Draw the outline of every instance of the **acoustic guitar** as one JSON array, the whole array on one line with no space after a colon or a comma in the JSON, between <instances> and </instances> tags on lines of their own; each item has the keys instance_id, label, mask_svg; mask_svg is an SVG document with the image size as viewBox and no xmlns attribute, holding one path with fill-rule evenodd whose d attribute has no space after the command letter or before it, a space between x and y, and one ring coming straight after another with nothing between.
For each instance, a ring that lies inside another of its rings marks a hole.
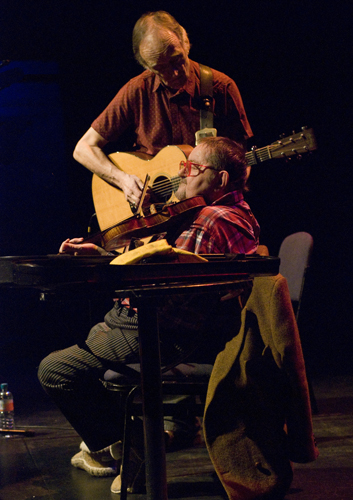
<instances>
[{"instance_id":1,"label":"acoustic guitar","mask_svg":"<svg viewBox=\"0 0 353 500\"><path fill-rule=\"evenodd\" d=\"M142 178L148 174L150 178L149 187L154 198L153 202L163 206L167 203L179 202L175 195L181 180L178 174L180 161L185 160L193 148L189 146L166 146L154 157L147 154L118 152L109 155L109 159L120 169L129 174L135 174ZM106 182L96 175L93 175L92 184L92 195L99 226L102 231L135 215L135 209L126 200L122 191ZM298 156L317 149L316 140L312 129L303 128L301 132L280 139L267 146L258 149L254 148L245 154L247 163L252 166L276 158L287 158L293 156Z\"/></svg>"}]
</instances>

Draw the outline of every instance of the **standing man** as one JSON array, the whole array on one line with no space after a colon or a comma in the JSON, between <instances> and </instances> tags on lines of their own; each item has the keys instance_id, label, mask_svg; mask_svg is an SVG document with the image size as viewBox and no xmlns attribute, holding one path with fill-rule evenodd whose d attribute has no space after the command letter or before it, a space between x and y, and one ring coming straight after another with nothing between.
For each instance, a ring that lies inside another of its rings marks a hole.
<instances>
[{"instance_id":1,"label":"standing man","mask_svg":"<svg viewBox=\"0 0 353 500\"><path fill-rule=\"evenodd\" d=\"M108 159L103 150L105 145L116 140L126 131L132 131L134 135L134 149L153 155L168 145L195 145L195 134L200 128L200 111L201 101L199 64L189 59L190 43L185 29L167 12L159 11L145 14L137 21L133 31L133 51L136 59L146 70L125 84L108 106L94 122L77 144L74 153L74 158L87 168L112 185L121 189L130 204L136 205L140 199L143 184L137 171L135 175L130 175L120 170ZM212 69L213 81L213 105L214 125L219 136L229 137L245 147L246 139L253 135L247 118L240 93L234 81L223 73Z\"/></svg>"}]
</instances>

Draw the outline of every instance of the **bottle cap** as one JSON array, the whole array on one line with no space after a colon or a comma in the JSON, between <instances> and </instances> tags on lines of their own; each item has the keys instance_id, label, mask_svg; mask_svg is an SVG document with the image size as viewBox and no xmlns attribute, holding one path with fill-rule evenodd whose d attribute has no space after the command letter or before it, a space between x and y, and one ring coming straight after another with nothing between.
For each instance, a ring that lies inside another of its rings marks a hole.
<instances>
[{"instance_id":1,"label":"bottle cap","mask_svg":"<svg viewBox=\"0 0 353 500\"><path fill-rule=\"evenodd\" d=\"M8 388L8 383L2 383L1 386L1 390L2 392L6 392Z\"/></svg>"}]
</instances>

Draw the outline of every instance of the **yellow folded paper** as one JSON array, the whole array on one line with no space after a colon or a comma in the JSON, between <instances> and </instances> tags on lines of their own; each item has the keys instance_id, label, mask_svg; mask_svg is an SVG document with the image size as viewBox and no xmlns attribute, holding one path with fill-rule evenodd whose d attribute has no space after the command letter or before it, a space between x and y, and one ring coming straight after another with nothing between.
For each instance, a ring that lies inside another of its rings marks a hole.
<instances>
[{"instance_id":1,"label":"yellow folded paper","mask_svg":"<svg viewBox=\"0 0 353 500\"><path fill-rule=\"evenodd\" d=\"M161 255L166 254L171 255L175 254L175 260L181 262L207 262L207 259L204 258L191 252L175 248L168 244L167 240L163 239L150 243L146 244L135 249L122 254L118 256L109 263L113 265L119 265L134 264L145 258L155 255Z\"/></svg>"},{"instance_id":2,"label":"yellow folded paper","mask_svg":"<svg viewBox=\"0 0 353 500\"><path fill-rule=\"evenodd\" d=\"M168 254L173 250L172 246L164 239L163 239L135 248L135 249L122 254L118 256L109 263L113 265L118 265L133 264L145 258L155 255Z\"/></svg>"}]
</instances>

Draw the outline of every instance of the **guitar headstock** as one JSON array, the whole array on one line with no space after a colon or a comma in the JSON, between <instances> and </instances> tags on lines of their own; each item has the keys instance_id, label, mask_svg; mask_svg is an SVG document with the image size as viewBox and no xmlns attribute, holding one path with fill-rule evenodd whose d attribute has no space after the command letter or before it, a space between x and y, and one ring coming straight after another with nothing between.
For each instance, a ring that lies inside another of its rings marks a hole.
<instances>
[{"instance_id":1,"label":"guitar headstock","mask_svg":"<svg viewBox=\"0 0 353 500\"><path fill-rule=\"evenodd\" d=\"M297 156L307 152L313 151L317 149L317 145L314 133L312 128L303 127L301 132L293 134L285 138L281 138L270 145L270 153L272 158L276 158L280 157L284 158L289 157L294 155Z\"/></svg>"},{"instance_id":2,"label":"guitar headstock","mask_svg":"<svg viewBox=\"0 0 353 500\"><path fill-rule=\"evenodd\" d=\"M312 128L302 127L302 131L298 133L293 132L293 134L287 137L283 137L268 146L258 149L254 147L248 152L245 155L248 165L255 165L274 158L288 158L292 156L300 157L303 154L317 149L317 145L314 133Z\"/></svg>"}]
</instances>

